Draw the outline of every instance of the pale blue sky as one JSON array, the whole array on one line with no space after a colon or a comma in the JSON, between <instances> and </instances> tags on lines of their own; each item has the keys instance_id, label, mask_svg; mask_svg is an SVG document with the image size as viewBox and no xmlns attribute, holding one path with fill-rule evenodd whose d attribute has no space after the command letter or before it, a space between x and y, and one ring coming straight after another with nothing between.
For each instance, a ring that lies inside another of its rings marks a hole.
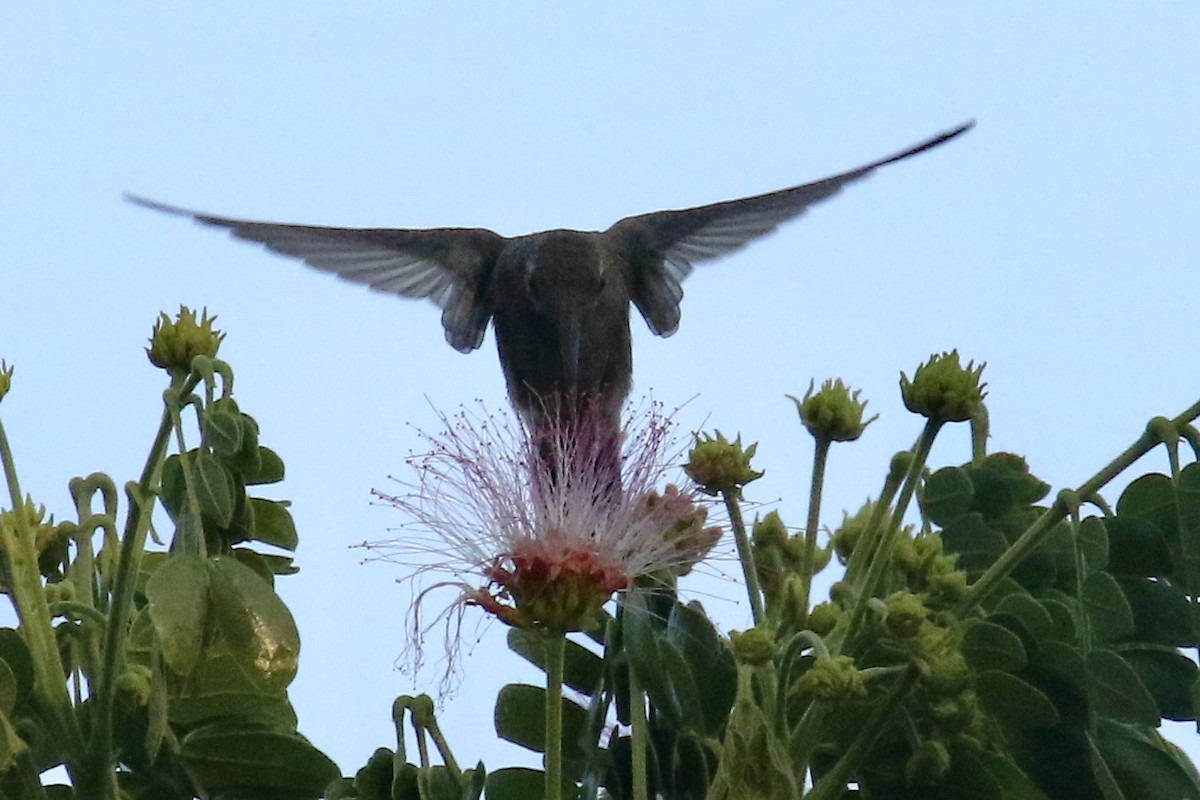
<instances>
[{"instance_id":1,"label":"pale blue sky","mask_svg":"<svg viewBox=\"0 0 1200 800\"><path fill-rule=\"evenodd\" d=\"M881 172L764 242L691 276L678 335L658 340L635 318L635 388L673 405L696 396L680 419L756 439L767 476L748 493L799 524L808 479L809 445L784 394L803 392L811 378L844 376L882 416L860 443L833 451L825 524L876 491L890 453L910 443L920 427L899 402L896 379L934 351L958 347L965 357L988 361L994 448L1018 451L1055 487L1081 482L1137 435L1148 416L1178 413L1200 394L1189 333L1200 251L1195 212L1200 173L1200 6L1176 2L1122 9L1082 3L812 5L652 4L439 4L424 12L383 4L212 4L182 10L149 3L0 10L0 268L4 273L0 355L17 366L15 389L2 406L26 490L64 516L69 477L103 469L120 482L136 476L157 423L163 379L140 352L157 311L185 303L218 312L241 403L289 465L279 496L294 499L303 573L280 584L304 636L302 670L292 692L304 733L352 773L377 745L391 746L390 700L414 685L392 667L403 646L406 590L394 565L362 565L351 543L386 537L398 515L367 500L418 442L409 425L435 426L429 403L450 410L477 397L504 404L492 339L467 358L447 347L434 306L373 294L207 230L121 203L122 190L229 216L336 225L487 226L507 235L554 227L603 228L627 214L718 201L812 180L886 154L971 117L979 126L962 140ZM495 625L463 667L464 687L442 715L460 760L496 768L528 757L491 736L491 701L502 682L539 678L514 659L494 657L504 632ZM711 580L692 589L728 627L744 625L750 615L731 584ZM965 459L966 431L949 431L934 460Z\"/></svg>"}]
</instances>

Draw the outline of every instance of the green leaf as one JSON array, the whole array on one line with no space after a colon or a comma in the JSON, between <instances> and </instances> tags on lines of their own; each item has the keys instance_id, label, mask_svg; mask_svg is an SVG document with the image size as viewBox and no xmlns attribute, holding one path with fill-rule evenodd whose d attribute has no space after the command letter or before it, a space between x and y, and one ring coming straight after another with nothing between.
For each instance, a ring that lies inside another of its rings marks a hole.
<instances>
[{"instance_id":1,"label":"green leaf","mask_svg":"<svg viewBox=\"0 0 1200 800\"><path fill-rule=\"evenodd\" d=\"M284 689L296 675L300 644L299 635L290 612L272 588L252 570L233 557L220 556L209 559L211 610L223 639L240 665L265 688Z\"/></svg>"},{"instance_id":2,"label":"green leaf","mask_svg":"<svg viewBox=\"0 0 1200 800\"><path fill-rule=\"evenodd\" d=\"M994 607L993 613L1010 615L1020 620L1028 631L1038 638L1052 636L1055 631L1055 621L1045 604L1035 599L1028 593L1023 591L1009 593Z\"/></svg>"},{"instance_id":3,"label":"green leaf","mask_svg":"<svg viewBox=\"0 0 1200 800\"><path fill-rule=\"evenodd\" d=\"M286 733L294 732L296 728L296 715L283 689L265 689L241 667L236 659L221 646L210 649L193 671L186 686L173 699L170 709L170 721L180 728L190 728L220 719L237 720L265 729Z\"/></svg>"},{"instance_id":4,"label":"green leaf","mask_svg":"<svg viewBox=\"0 0 1200 800\"><path fill-rule=\"evenodd\" d=\"M202 417L202 434L204 442L216 453L222 455L232 455L241 448L243 435L241 416L237 412L223 409L218 402L204 410Z\"/></svg>"},{"instance_id":5,"label":"green leaf","mask_svg":"<svg viewBox=\"0 0 1200 800\"><path fill-rule=\"evenodd\" d=\"M1133 613L1136 640L1143 642L1180 647L1193 646L1196 642L1191 623L1192 605L1180 588L1165 580L1150 580L1143 578L1127 578L1118 580Z\"/></svg>"},{"instance_id":6,"label":"green leaf","mask_svg":"<svg viewBox=\"0 0 1200 800\"><path fill-rule=\"evenodd\" d=\"M215 457L204 451L197 452L191 466L191 481L202 515L220 527L227 527L233 519L235 504L233 479L226 467Z\"/></svg>"},{"instance_id":7,"label":"green leaf","mask_svg":"<svg viewBox=\"0 0 1200 800\"><path fill-rule=\"evenodd\" d=\"M1132 667L1149 693L1154 699L1161 717L1176 721L1195 720L1191 694L1199 673L1195 662L1176 650L1165 648L1140 647L1136 648L1122 648L1120 654Z\"/></svg>"},{"instance_id":8,"label":"green leaf","mask_svg":"<svg viewBox=\"0 0 1200 800\"><path fill-rule=\"evenodd\" d=\"M1104 569L1109 564L1109 540L1105 520L1093 516L1084 519L1080 525L1078 535L1078 546L1089 571Z\"/></svg>"},{"instance_id":9,"label":"green leaf","mask_svg":"<svg viewBox=\"0 0 1200 800\"><path fill-rule=\"evenodd\" d=\"M174 519L187 505L187 488L180 456L176 454L167 457L163 463L160 480L161 499L165 507ZM189 452L189 458L193 458L198 451L194 450Z\"/></svg>"},{"instance_id":10,"label":"green leaf","mask_svg":"<svg viewBox=\"0 0 1200 800\"><path fill-rule=\"evenodd\" d=\"M298 545L298 536L292 516L288 510L289 502L268 500L260 498L249 498L249 504L253 512L253 532L250 538L288 550L294 551Z\"/></svg>"},{"instance_id":11,"label":"green leaf","mask_svg":"<svg viewBox=\"0 0 1200 800\"><path fill-rule=\"evenodd\" d=\"M1150 473L1137 478L1128 485L1118 501L1116 508L1117 517L1134 517L1152 522L1164 531L1173 531L1175 524L1175 493L1169 477L1159 473Z\"/></svg>"},{"instance_id":12,"label":"green leaf","mask_svg":"<svg viewBox=\"0 0 1200 800\"><path fill-rule=\"evenodd\" d=\"M239 413L239 422L241 426L242 436L239 448L235 452L223 454L223 462L247 483L256 482L263 468L261 450L258 437L258 426L252 417Z\"/></svg>"},{"instance_id":13,"label":"green leaf","mask_svg":"<svg viewBox=\"0 0 1200 800\"><path fill-rule=\"evenodd\" d=\"M667 638L679 651L688 667L700 699L704 734L716 737L725 725L737 691L737 666L727 640L721 637L698 603L683 605L676 602L668 618Z\"/></svg>"},{"instance_id":14,"label":"green leaf","mask_svg":"<svg viewBox=\"0 0 1200 800\"><path fill-rule=\"evenodd\" d=\"M33 691L35 678L34 665L32 655L21 633L14 628L0 628L0 660L10 669L15 685L13 709L16 714L21 714L34 703ZM26 730L25 734L36 746L37 740ZM58 745L52 745L56 751Z\"/></svg>"},{"instance_id":15,"label":"green leaf","mask_svg":"<svg viewBox=\"0 0 1200 800\"><path fill-rule=\"evenodd\" d=\"M1098 649L1088 653L1086 660L1092 679L1092 684L1089 696L1099 713L1121 721L1156 727L1159 723L1158 707L1130 664L1113 651Z\"/></svg>"},{"instance_id":16,"label":"green leaf","mask_svg":"<svg viewBox=\"0 0 1200 800\"><path fill-rule=\"evenodd\" d=\"M259 446L256 451L257 455L257 468L252 470L243 470L243 477L247 485L260 485L276 483L282 481L285 476L285 464L275 451L264 446Z\"/></svg>"},{"instance_id":17,"label":"green leaf","mask_svg":"<svg viewBox=\"0 0 1200 800\"><path fill-rule=\"evenodd\" d=\"M1133 614L1129 604L1116 579L1106 572L1095 572L1085 580L1082 589L1082 601L1094 636L1103 641L1113 641L1127 636L1133 632L1134 626Z\"/></svg>"},{"instance_id":18,"label":"green leaf","mask_svg":"<svg viewBox=\"0 0 1200 800\"><path fill-rule=\"evenodd\" d=\"M204 558L188 554L177 554L167 559L150 577L146 585L147 608L162 647L163 659L177 675L187 675L198 661L204 648L209 606L208 600L209 580L208 566Z\"/></svg>"},{"instance_id":19,"label":"green leaf","mask_svg":"<svg viewBox=\"0 0 1200 800\"><path fill-rule=\"evenodd\" d=\"M983 786L994 787L994 796L1003 800L1049 800L1037 785L1010 759L979 747L962 744L952 750L951 772L947 777L946 785L940 787L939 797L950 797L974 800L983 796L979 789Z\"/></svg>"},{"instance_id":20,"label":"green leaf","mask_svg":"<svg viewBox=\"0 0 1200 800\"><path fill-rule=\"evenodd\" d=\"M1110 547L1109 571L1116 575L1138 577L1170 576L1174 568L1167 541L1162 530L1151 521L1127 515L1110 518L1106 523Z\"/></svg>"},{"instance_id":21,"label":"green leaf","mask_svg":"<svg viewBox=\"0 0 1200 800\"><path fill-rule=\"evenodd\" d=\"M1027 662L1026 652L1021 640L1018 636L1003 626L984 621L977 621L970 625L965 632L962 646L963 654L969 664L977 670L997 670L1009 672L1016 671L1024 668Z\"/></svg>"},{"instance_id":22,"label":"green leaf","mask_svg":"<svg viewBox=\"0 0 1200 800\"><path fill-rule=\"evenodd\" d=\"M942 534L943 545L948 553L954 553L960 555L956 566L976 577L992 564L1008 548L1008 542L1001 533L988 526L981 515L975 511L957 518L943 529Z\"/></svg>"},{"instance_id":23,"label":"green leaf","mask_svg":"<svg viewBox=\"0 0 1200 800\"><path fill-rule=\"evenodd\" d=\"M1176 493L1178 516L1179 543L1183 564L1177 565L1176 578L1188 592L1194 595L1200 594L1200 464L1192 463L1183 468L1180 473Z\"/></svg>"},{"instance_id":24,"label":"green leaf","mask_svg":"<svg viewBox=\"0 0 1200 800\"><path fill-rule=\"evenodd\" d=\"M525 684L507 684L498 693L494 711L494 722L497 735L501 738L535 752L544 753L546 737L545 718L546 693L543 688ZM584 755L581 745L581 734L586 728L586 710L566 697L561 698L563 726L562 736L564 761L580 761Z\"/></svg>"},{"instance_id":25,"label":"green leaf","mask_svg":"<svg viewBox=\"0 0 1200 800\"><path fill-rule=\"evenodd\" d=\"M979 511L985 518L996 519L1004 516L1015 506L1028 506L1043 498L1049 490L1049 485L1041 481L1030 473L1024 458L1010 453L995 453L990 455L980 464L971 464L969 470L975 493L974 510Z\"/></svg>"},{"instance_id":26,"label":"green leaf","mask_svg":"<svg viewBox=\"0 0 1200 800\"><path fill-rule=\"evenodd\" d=\"M1167 742L1156 747L1127 729L1105 725L1095 740L1105 762L1127 799L1200 798L1200 785L1167 749Z\"/></svg>"},{"instance_id":27,"label":"green leaf","mask_svg":"<svg viewBox=\"0 0 1200 800\"><path fill-rule=\"evenodd\" d=\"M193 777L212 795L269 790L292 798L319 798L326 786L340 775L336 764L300 736L219 723L200 728L182 738L179 755Z\"/></svg>"},{"instance_id":28,"label":"green leaf","mask_svg":"<svg viewBox=\"0 0 1200 800\"><path fill-rule=\"evenodd\" d=\"M603 659L574 641L567 639L565 648L563 684L582 694L590 696L600 685L603 678L605 665ZM517 628L509 628L507 635L507 644L512 651L544 671L546 663L545 656L545 634Z\"/></svg>"},{"instance_id":29,"label":"green leaf","mask_svg":"<svg viewBox=\"0 0 1200 800\"><path fill-rule=\"evenodd\" d=\"M488 774L486 784L486 800L541 800L545 795L545 773L539 770L520 767L510 767L493 771Z\"/></svg>"},{"instance_id":30,"label":"green leaf","mask_svg":"<svg viewBox=\"0 0 1200 800\"><path fill-rule=\"evenodd\" d=\"M992 670L980 672L976 679L976 689L988 711L1004 725L1016 729L1027 728L1052 727L1058 723L1059 715L1053 703L1043 692L1011 673Z\"/></svg>"},{"instance_id":31,"label":"green leaf","mask_svg":"<svg viewBox=\"0 0 1200 800\"><path fill-rule=\"evenodd\" d=\"M695 732L704 728L704 719L697 688L687 663L675 645L658 631L653 618L647 613L625 613L624 618L624 646L630 664L656 708L675 725Z\"/></svg>"},{"instance_id":32,"label":"green leaf","mask_svg":"<svg viewBox=\"0 0 1200 800\"><path fill-rule=\"evenodd\" d=\"M925 512L934 523L943 526L970 510L974 497L974 488L967 470L955 467L946 467L935 472L927 479L922 496L922 502Z\"/></svg>"},{"instance_id":33,"label":"green leaf","mask_svg":"<svg viewBox=\"0 0 1200 800\"><path fill-rule=\"evenodd\" d=\"M1031 675L1036 674L1040 676L1039 683L1046 686L1061 717L1072 727L1088 725L1090 710L1089 695L1091 680L1086 661L1081 651L1066 643L1054 641L1041 642L1034 670L1030 670Z\"/></svg>"},{"instance_id":34,"label":"green leaf","mask_svg":"<svg viewBox=\"0 0 1200 800\"><path fill-rule=\"evenodd\" d=\"M1046 633L1045 638L1053 639L1060 642L1069 643L1074 643L1077 637L1082 616L1077 603L1051 596L1038 596L1038 602L1047 611L1053 622L1053 630Z\"/></svg>"},{"instance_id":35,"label":"green leaf","mask_svg":"<svg viewBox=\"0 0 1200 800\"><path fill-rule=\"evenodd\" d=\"M7 715L11 714L15 707L18 699L18 689L17 680L12 670L4 660L0 658L0 714Z\"/></svg>"}]
</instances>

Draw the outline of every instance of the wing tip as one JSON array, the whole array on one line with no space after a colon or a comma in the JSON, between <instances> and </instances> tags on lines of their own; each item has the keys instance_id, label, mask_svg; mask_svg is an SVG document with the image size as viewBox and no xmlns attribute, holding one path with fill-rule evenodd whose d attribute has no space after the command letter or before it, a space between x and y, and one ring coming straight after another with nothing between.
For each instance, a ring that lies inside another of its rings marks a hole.
<instances>
[{"instance_id":1,"label":"wing tip","mask_svg":"<svg viewBox=\"0 0 1200 800\"><path fill-rule=\"evenodd\" d=\"M192 211L156 201L141 195L131 192L126 191L121 193L122 199L132 204L158 212L179 216L198 218L199 215Z\"/></svg>"}]
</instances>

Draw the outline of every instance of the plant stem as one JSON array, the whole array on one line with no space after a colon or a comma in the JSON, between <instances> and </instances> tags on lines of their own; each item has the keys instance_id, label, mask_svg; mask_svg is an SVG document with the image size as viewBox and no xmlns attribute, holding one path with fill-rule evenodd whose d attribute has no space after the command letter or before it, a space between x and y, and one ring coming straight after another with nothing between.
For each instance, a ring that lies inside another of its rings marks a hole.
<instances>
[{"instance_id":1,"label":"plant stem","mask_svg":"<svg viewBox=\"0 0 1200 800\"><path fill-rule=\"evenodd\" d=\"M546 692L545 723L546 742L545 755L545 800L561 800L563 783L562 770L562 683L564 667L566 638L564 633L550 633L545 636L547 688Z\"/></svg>"},{"instance_id":2,"label":"plant stem","mask_svg":"<svg viewBox=\"0 0 1200 800\"><path fill-rule=\"evenodd\" d=\"M751 607L752 617L755 626L759 625L764 618L764 607L761 589L752 551L737 497L733 492L723 490L722 495L733 530L739 558L742 566Z\"/></svg>"},{"instance_id":3,"label":"plant stem","mask_svg":"<svg viewBox=\"0 0 1200 800\"><path fill-rule=\"evenodd\" d=\"M64 672L41 579L35 544L35 533L30 527L9 442L2 423L0 423L0 457L12 503L16 532L0 526L0 549L7 558L12 580L10 596L19 618L21 630L31 655L34 671L34 691L40 705L48 712L48 720L66 755L73 778L76 764L83 754L83 737L73 712L70 696L63 678Z\"/></svg>"},{"instance_id":4,"label":"plant stem","mask_svg":"<svg viewBox=\"0 0 1200 800\"><path fill-rule=\"evenodd\" d=\"M817 531L819 523L825 470L831 441L828 437L816 437L809 505L805 531L805 548L802 555L801 572L804 619L808 616L812 584L815 570L817 539Z\"/></svg>"},{"instance_id":5,"label":"plant stem","mask_svg":"<svg viewBox=\"0 0 1200 800\"><path fill-rule=\"evenodd\" d=\"M640 683L635 668L630 664L629 671L631 714L631 763L633 800L648 800L647 763L646 749L648 742L647 730L648 722L646 714L646 694Z\"/></svg>"},{"instance_id":6,"label":"plant stem","mask_svg":"<svg viewBox=\"0 0 1200 800\"><path fill-rule=\"evenodd\" d=\"M903 519L920 478L937 434L943 424L941 420L929 418L914 449L914 454L891 516L871 560L865 578L859 587L853 613L842 643L851 643L865 615L868 601L882 590L882 584L896 540L902 527Z\"/></svg>"},{"instance_id":7,"label":"plant stem","mask_svg":"<svg viewBox=\"0 0 1200 800\"><path fill-rule=\"evenodd\" d=\"M122 540L105 635L102 664L97 681L90 751L91 768L106 774L94 776L111 784L111 792L115 792L113 732L113 711L117 682L124 667L125 645L134 593L155 499L153 484L157 481L168 445L172 427L173 411L169 404L164 410L160 423L138 483L126 485L129 506ZM166 397L171 398L176 389L182 397L195 385L194 378L189 384L187 376L174 376ZM114 793L103 797L116 797Z\"/></svg>"}]
</instances>

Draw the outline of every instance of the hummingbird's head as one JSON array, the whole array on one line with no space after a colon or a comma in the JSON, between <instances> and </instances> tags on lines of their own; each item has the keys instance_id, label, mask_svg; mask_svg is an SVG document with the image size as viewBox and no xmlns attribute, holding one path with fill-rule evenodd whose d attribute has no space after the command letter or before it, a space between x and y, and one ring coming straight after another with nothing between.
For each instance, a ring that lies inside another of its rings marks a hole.
<instances>
[{"instance_id":1,"label":"hummingbird's head","mask_svg":"<svg viewBox=\"0 0 1200 800\"><path fill-rule=\"evenodd\" d=\"M565 230L556 230L547 232L537 237L537 242L525 264L525 283L530 302L539 314L549 320L557 321L579 316L591 310L604 296L609 276L602 250L595 234Z\"/></svg>"}]
</instances>

